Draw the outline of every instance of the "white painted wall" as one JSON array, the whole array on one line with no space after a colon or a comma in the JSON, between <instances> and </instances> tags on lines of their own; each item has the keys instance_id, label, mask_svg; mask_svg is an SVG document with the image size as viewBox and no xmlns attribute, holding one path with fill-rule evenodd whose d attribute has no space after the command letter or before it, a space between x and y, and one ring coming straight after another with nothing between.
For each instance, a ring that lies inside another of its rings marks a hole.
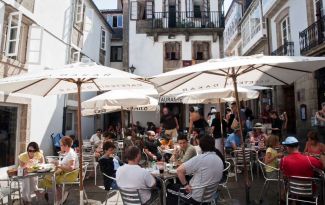
<instances>
[{"instance_id":1,"label":"white painted wall","mask_svg":"<svg viewBox=\"0 0 325 205\"><path fill-rule=\"evenodd\" d=\"M289 0L287 3L282 6L274 16L270 20L270 31L272 38L272 51L273 51L278 48L277 43L277 32L281 32L276 30L276 25L275 21L274 21L280 12L284 9L288 7L289 7L289 15L291 34L291 41L294 42L294 54L296 55L300 55L299 32L300 32L306 28L307 28L307 18L306 7L306 3L305 1L301 1Z\"/></svg>"}]
</instances>

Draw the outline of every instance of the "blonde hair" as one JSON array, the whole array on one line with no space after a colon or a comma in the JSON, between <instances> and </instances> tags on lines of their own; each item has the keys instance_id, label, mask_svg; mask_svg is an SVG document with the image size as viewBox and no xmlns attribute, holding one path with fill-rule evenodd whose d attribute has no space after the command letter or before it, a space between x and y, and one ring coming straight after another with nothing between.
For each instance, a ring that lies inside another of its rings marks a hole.
<instances>
[{"instance_id":1,"label":"blonde hair","mask_svg":"<svg viewBox=\"0 0 325 205\"><path fill-rule=\"evenodd\" d=\"M278 145L279 141L279 137L275 135L270 135L268 138L266 143L267 147L276 147L274 146Z\"/></svg>"}]
</instances>

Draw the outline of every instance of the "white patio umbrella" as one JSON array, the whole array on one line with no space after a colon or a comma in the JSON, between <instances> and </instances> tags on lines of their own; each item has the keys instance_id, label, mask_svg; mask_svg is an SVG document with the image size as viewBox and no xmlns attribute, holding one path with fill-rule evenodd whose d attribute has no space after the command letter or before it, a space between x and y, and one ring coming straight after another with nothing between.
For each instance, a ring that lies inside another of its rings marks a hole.
<instances>
[{"instance_id":1,"label":"white patio umbrella","mask_svg":"<svg viewBox=\"0 0 325 205\"><path fill-rule=\"evenodd\" d=\"M43 96L73 93L78 93L77 132L79 143L80 154L79 158L79 175L82 176L82 151L81 116L81 102L80 98L81 92L90 91L99 91L121 89L153 88L153 86L148 83L143 81L139 76L119 70L103 66L98 65L95 63L89 62L91 63L78 63L66 65L62 68L54 69L45 68L44 70L40 70L33 73L28 73L6 78L0 80L0 91L4 91L6 93L20 93ZM83 189L83 182L81 179L80 184L80 204L83 204L83 198L84 194Z\"/></svg>"},{"instance_id":2,"label":"white patio umbrella","mask_svg":"<svg viewBox=\"0 0 325 205\"><path fill-rule=\"evenodd\" d=\"M147 111L151 110L156 111L158 106L158 100L152 97L147 96L145 93L150 94L153 89L143 90L130 89L128 90L112 90L85 101L81 103L82 109L82 115L85 116L100 114L117 111L121 111L122 130L125 129L124 123L124 119L123 110L130 110L131 112L136 110L141 111ZM122 135L124 136L122 131Z\"/></svg>"},{"instance_id":3,"label":"white patio umbrella","mask_svg":"<svg viewBox=\"0 0 325 205\"><path fill-rule=\"evenodd\" d=\"M176 96L177 99L181 99L184 104L216 104L222 102L236 101L235 100L235 92L233 87L226 87L228 88L211 89L203 90L199 90L191 92L187 92ZM248 89L243 87L239 87L238 90L239 100L243 100L245 101L258 98L259 96L259 92L257 91Z\"/></svg>"},{"instance_id":4,"label":"white patio umbrella","mask_svg":"<svg viewBox=\"0 0 325 205\"><path fill-rule=\"evenodd\" d=\"M325 66L325 57L287 56L273 56L255 55L253 56L238 56L219 59L213 59L206 62L168 72L149 78L150 81L154 83L160 95L189 92L195 90L203 89L222 88L230 85L234 86L236 102L238 106L239 104L238 87L236 86L248 86L259 85L263 86L282 85L287 85L292 83L306 74L311 73ZM246 182L245 185L247 203L249 203L249 182L246 163L244 163L244 170ZM241 123L239 123L241 132L242 133ZM243 137L241 133L241 140L243 143ZM237 107L237 112L239 113L239 106ZM244 146L241 147L244 153ZM239 115L239 122L241 120ZM244 154L244 161L246 160Z\"/></svg>"}]
</instances>

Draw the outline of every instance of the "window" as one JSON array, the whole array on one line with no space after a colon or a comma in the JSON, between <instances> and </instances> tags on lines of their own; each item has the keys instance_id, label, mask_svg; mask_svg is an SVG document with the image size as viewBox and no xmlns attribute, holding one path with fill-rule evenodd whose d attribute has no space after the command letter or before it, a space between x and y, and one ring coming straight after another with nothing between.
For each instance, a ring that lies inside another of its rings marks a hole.
<instances>
[{"instance_id":1,"label":"window","mask_svg":"<svg viewBox=\"0 0 325 205\"><path fill-rule=\"evenodd\" d=\"M75 18L74 20L75 24L78 24L83 22L84 10L84 0L78 0L76 1L75 14Z\"/></svg>"},{"instance_id":2,"label":"window","mask_svg":"<svg viewBox=\"0 0 325 205\"><path fill-rule=\"evenodd\" d=\"M291 40L290 33L290 26L289 17L286 17L281 23L281 33L282 45L286 44L285 43L290 41Z\"/></svg>"},{"instance_id":3,"label":"window","mask_svg":"<svg viewBox=\"0 0 325 205\"><path fill-rule=\"evenodd\" d=\"M100 45L100 49L105 50L106 50L106 32L102 27L101 29L101 38Z\"/></svg>"},{"instance_id":4,"label":"window","mask_svg":"<svg viewBox=\"0 0 325 205\"><path fill-rule=\"evenodd\" d=\"M154 2L152 1L147 1L146 4L146 19L151 19L153 18L154 6Z\"/></svg>"},{"instance_id":5,"label":"window","mask_svg":"<svg viewBox=\"0 0 325 205\"><path fill-rule=\"evenodd\" d=\"M180 54L181 56L181 43L179 42L167 42L169 43L165 43L165 60L179 60L181 59Z\"/></svg>"},{"instance_id":6,"label":"window","mask_svg":"<svg viewBox=\"0 0 325 205\"><path fill-rule=\"evenodd\" d=\"M4 167L14 165L15 163L17 134L18 114L18 107L10 106L0 106L0 147L1 145L0 154L0 167Z\"/></svg>"},{"instance_id":7,"label":"window","mask_svg":"<svg viewBox=\"0 0 325 205\"><path fill-rule=\"evenodd\" d=\"M121 15L117 15L115 16L110 16L106 17L108 18L108 23L114 28L118 27L121 28L123 27L123 16Z\"/></svg>"},{"instance_id":8,"label":"window","mask_svg":"<svg viewBox=\"0 0 325 205\"><path fill-rule=\"evenodd\" d=\"M72 111L67 111L66 116L66 123L65 130L68 131L74 131L74 112Z\"/></svg>"},{"instance_id":9,"label":"window","mask_svg":"<svg viewBox=\"0 0 325 205\"><path fill-rule=\"evenodd\" d=\"M132 20L138 20L139 18L139 12L138 14L139 10L139 7L140 5L138 1L131 1L131 5L130 9L131 13L130 18Z\"/></svg>"},{"instance_id":10,"label":"window","mask_svg":"<svg viewBox=\"0 0 325 205\"><path fill-rule=\"evenodd\" d=\"M122 46L111 46L111 62L122 62L123 54L123 50Z\"/></svg>"},{"instance_id":11,"label":"window","mask_svg":"<svg viewBox=\"0 0 325 205\"><path fill-rule=\"evenodd\" d=\"M195 41L194 43L193 41L193 59L198 60L206 60L210 59L210 42L199 41Z\"/></svg>"},{"instance_id":12,"label":"window","mask_svg":"<svg viewBox=\"0 0 325 205\"><path fill-rule=\"evenodd\" d=\"M74 50L76 49L71 49L71 58L70 62L73 63L80 62L80 51Z\"/></svg>"},{"instance_id":13,"label":"window","mask_svg":"<svg viewBox=\"0 0 325 205\"><path fill-rule=\"evenodd\" d=\"M22 13L19 12L9 13L8 25L7 32L6 46L5 55L9 57L17 57L18 55L19 44L20 40L20 36L22 24Z\"/></svg>"}]
</instances>

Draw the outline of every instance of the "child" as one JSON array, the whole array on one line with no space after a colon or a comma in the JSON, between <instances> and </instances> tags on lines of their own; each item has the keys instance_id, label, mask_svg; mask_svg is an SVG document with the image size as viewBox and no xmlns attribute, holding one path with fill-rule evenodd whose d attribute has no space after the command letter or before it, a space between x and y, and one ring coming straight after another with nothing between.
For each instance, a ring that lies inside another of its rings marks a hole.
<instances>
[{"instance_id":1,"label":"child","mask_svg":"<svg viewBox=\"0 0 325 205\"><path fill-rule=\"evenodd\" d=\"M279 145L279 137L274 135L271 135L267 140L267 147L266 154L264 160L265 164L269 166L266 166L265 168L266 174L268 178L270 178L274 179L278 178L278 171L276 170L278 167L278 163L277 158L279 158L283 156L283 154L282 153L278 153L276 149ZM273 169L274 168L276 169Z\"/></svg>"},{"instance_id":2,"label":"child","mask_svg":"<svg viewBox=\"0 0 325 205\"><path fill-rule=\"evenodd\" d=\"M116 177L116 171L121 165L121 164L114 156L116 148L113 142L109 141L105 141L107 142L104 142L103 147L104 154L99 160L100 170L107 175L114 178ZM103 175L104 184L105 190L109 191L112 187L112 189L116 189L117 188L116 181L113 180L108 178Z\"/></svg>"}]
</instances>

